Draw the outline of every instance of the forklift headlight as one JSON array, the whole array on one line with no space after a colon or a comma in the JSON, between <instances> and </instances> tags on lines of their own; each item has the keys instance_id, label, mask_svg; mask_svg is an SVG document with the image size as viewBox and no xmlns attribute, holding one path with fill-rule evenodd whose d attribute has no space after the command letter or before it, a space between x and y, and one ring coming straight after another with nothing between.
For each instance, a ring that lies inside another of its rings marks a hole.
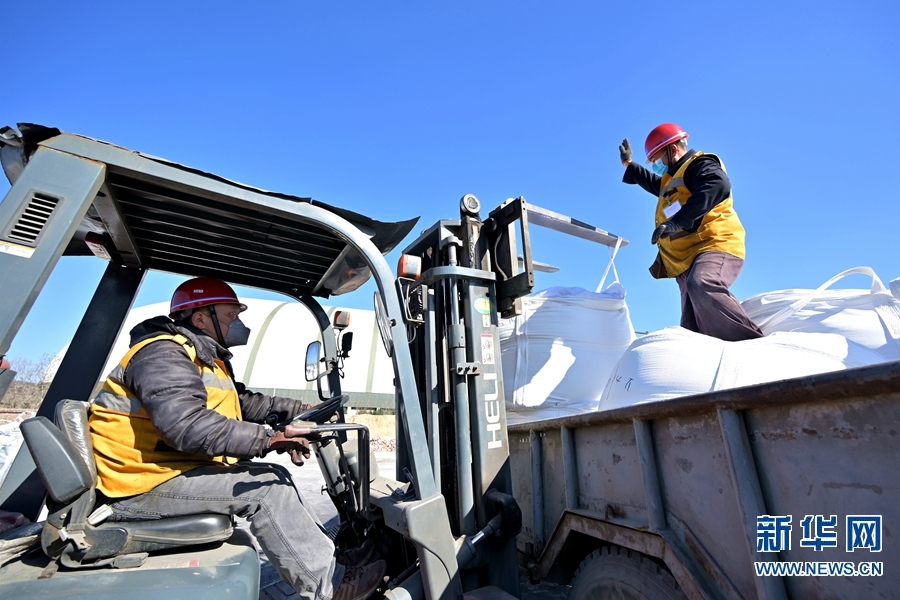
<instances>
[{"instance_id":1,"label":"forklift headlight","mask_svg":"<svg viewBox=\"0 0 900 600\"><path fill-rule=\"evenodd\" d=\"M403 254L398 262L397 273L398 278L403 279L416 280L421 275L422 263L421 257Z\"/></svg>"}]
</instances>

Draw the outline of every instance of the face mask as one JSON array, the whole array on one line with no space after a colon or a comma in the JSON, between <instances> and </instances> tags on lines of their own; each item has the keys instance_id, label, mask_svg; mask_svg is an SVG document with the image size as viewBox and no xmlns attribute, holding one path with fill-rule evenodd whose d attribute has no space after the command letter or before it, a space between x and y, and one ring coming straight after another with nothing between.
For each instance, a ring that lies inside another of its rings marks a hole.
<instances>
[{"instance_id":1,"label":"face mask","mask_svg":"<svg viewBox=\"0 0 900 600\"><path fill-rule=\"evenodd\" d=\"M236 319L228 325L228 332L224 340L224 346L228 348L247 344L251 330L243 324L240 319Z\"/></svg>"},{"instance_id":2,"label":"face mask","mask_svg":"<svg viewBox=\"0 0 900 600\"><path fill-rule=\"evenodd\" d=\"M668 166L664 164L661 158L651 163L651 170L659 176L661 177L668 172Z\"/></svg>"}]
</instances>

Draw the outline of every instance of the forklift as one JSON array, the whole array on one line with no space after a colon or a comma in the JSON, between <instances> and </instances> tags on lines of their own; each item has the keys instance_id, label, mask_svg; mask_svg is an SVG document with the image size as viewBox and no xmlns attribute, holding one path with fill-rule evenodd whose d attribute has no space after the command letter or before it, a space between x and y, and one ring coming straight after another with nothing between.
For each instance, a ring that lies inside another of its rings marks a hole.
<instances>
[{"instance_id":1,"label":"forklift","mask_svg":"<svg viewBox=\"0 0 900 600\"><path fill-rule=\"evenodd\" d=\"M29 123L0 129L0 159L12 186L0 206L0 278L4 290L0 316L0 358L5 354L60 256L95 256L109 263L36 416L22 423L24 442L0 488L0 509L22 513L34 522L0 536L0 541L39 539L0 567L0 597L65 598L246 598L259 598L260 565L252 540L226 516L206 514L145 522L107 522L108 508L96 505L96 474L86 424L89 402L146 272L152 270L218 278L234 284L281 293L307 306L318 322L321 337L307 347L305 379L316 382L321 403L292 421L314 433L313 449L340 520L330 534L338 547L350 547L371 538L389 567L380 594L392 600L446 600L519 597L517 539L523 518L512 492L497 319L521 312L521 298L534 288L534 270L553 270L531 259L529 221L612 247L626 243L615 235L517 199L509 199L482 219L479 198L469 194L461 199L459 219L438 221L404 249L395 277L384 257L410 233L417 220L385 223L308 198L266 191L97 140ZM344 319L331 322L318 300L356 290L371 277L376 285L374 304L379 332L394 369L397 453L395 473L380 474L371 452L367 427L344 422L340 367L350 348Z\"/></svg>"}]
</instances>

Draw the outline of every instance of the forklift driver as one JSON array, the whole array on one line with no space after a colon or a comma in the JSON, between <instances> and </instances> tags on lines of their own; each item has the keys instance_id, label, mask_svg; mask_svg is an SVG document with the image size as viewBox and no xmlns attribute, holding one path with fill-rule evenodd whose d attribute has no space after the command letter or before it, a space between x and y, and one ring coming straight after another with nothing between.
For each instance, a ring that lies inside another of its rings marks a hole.
<instances>
[{"instance_id":1,"label":"forklift driver","mask_svg":"<svg viewBox=\"0 0 900 600\"><path fill-rule=\"evenodd\" d=\"M371 594L380 584L387 565L382 559L366 565L372 549L355 548L338 554L314 511L305 505L286 467L246 460L274 451L289 452L295 465L310 457L309 441L297 433L304 431L289 425L282 431L274 432L262 423L274 412L282 422L311 407L297 400L254 393L233 379L228 348L247 343L250 330L239 320L245 308L229 285L217 279L195 278L180 285L173 294L169 316L156 316L132 328L130 349L111 373L91 405L90 427L98 471L98 503L106 502L114 510L113 520L152 519L202 513L218 513L246 518L263 551L285 581L305 600L359 600Z\"/></svg>"}]
</instances>

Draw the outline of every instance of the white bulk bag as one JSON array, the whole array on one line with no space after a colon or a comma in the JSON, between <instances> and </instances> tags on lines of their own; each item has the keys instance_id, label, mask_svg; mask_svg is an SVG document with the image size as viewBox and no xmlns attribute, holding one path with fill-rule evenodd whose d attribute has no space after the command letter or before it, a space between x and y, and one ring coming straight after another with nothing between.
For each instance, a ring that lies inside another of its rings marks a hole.
<instances>
[{"instance_id":1,"label":"white bulk bag","mask_svg":"<svg viewBox=\"0 0 900 600\"><path fill-rule=\"evenodd\" d=\"M745 300L741 303L746 312L765 334L788 331L837 333L878 353L885 361L900 360L900 298L887 289L870 267L857 267L845 271L828 280L815 290L794 289L778 291L757 295ZM826 289L846 276L855 273L871 276L871 289Z\"/></svg>"},{"instance_id":2,"label":"white bulk bag","mask_svg":"<svg viewBox=\"0 0 900 600\"><path fill-rule=\"evenodd\" d=\"M635 337L622 285L617 282L599 294L580 288L556 287L522 298L523 314L514 318L501 320L499 330L508 422L512 423L542 419L595 410L611 370Z\"/></svg>"},{"instance_id":3,"label":"white bulk bag","mask_svg":"<svg viewBox=\"0 0 900 600\"><path fill-rule=\"evenodd\" d=\"M604 410L648 402L839 370L881 362L880 355L837 334L827 333L779 332L766 337L736 342L728 342L679 327L670 327L643 337L635 341L615 366L601 397L598 410Z\"/></svg>"}]
</instances>

